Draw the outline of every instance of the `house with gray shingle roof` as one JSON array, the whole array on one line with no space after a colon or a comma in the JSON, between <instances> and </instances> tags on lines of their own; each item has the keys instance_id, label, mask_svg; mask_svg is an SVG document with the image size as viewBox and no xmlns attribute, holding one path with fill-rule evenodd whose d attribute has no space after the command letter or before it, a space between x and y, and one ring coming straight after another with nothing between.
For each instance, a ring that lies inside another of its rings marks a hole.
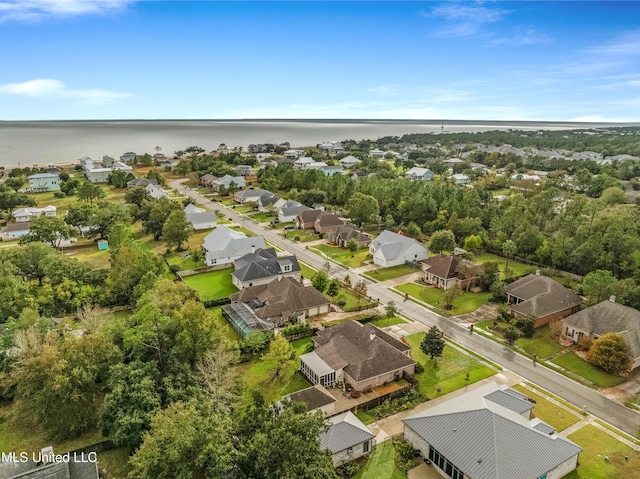
<instances>
[{"instance_id":1,"label":"house with gray shingle roof","mask_svg":"<svg viewBox=\"0 0 640 479\"><path fill-rule=\"evenodd\" d=\"M329 425L330 426L328 431L320 435L320 445L321 449L327 449L331 451L334 467L355 459L371 452L375 443L375 436L352 412L348 411L328 419Z\"/></svg>"},{"instance_id":2,"label":"house with gray shingle roof","mask_svg":"<svg viewBox=\"0 0 640 479\"><path fill-rule=\"evenodd\" d=\"M205 258L205 262L207 266L231 264L239 258L260 248L266 248L264 238L260 236L248 237L245 233L233 230L221 224L212 232L205 237L203 247Z\"/></svg>"},{"instance_id":3,"label":"house with gray shingle roof","mask_svg":"<svg viewBox=\"0 0 640 479\"><path fill-rule=\"evenodd\" d=\"M343 167L344 168L351 168L357 164L362 162L361 161L361 160L351 155L348 156L339 160L339 162Z\"/></svg>"},{"instance_id":4,"label":"house with gray shingle roof","mask_svg":"<svg viewBox=\"0 0 640 479\"><path fill-rule=\"evenodd\" d=\"M415 239L386 230L373 240L369 246L369 251L373 258L374 263L383 267L389 267L404 264L407 262L413 262L425 260L429 257L429 250Z\"/></svg>"},{"instance_id":5,"label":"house with gray shingle roof","mask_svg":"<svg viewBox=\"0 0 640 479\"><path fill-rule=\"evenodd\" d=\"M312 210L310 208L296 201L288 200L284 203L278 207L277 211L278 217L278 221L281 223L293 222L297 216L306 211Z\"/></svg>"},{"instance_id":6,"label":"house with gray shingle roof","mask_svg":"<svg viewBox=\"0 0 640 479\"><path fill-rule=\"evenodd\" d=\"M300 357L300 370L312 384L319 384L327 387L348 382L356 390L360 391L402 378L404 372L412 376L416 363L410 357L411 347L371 324L363 324L352 320L321 330L314 339L315 350Z\"/></svg>"},{"instance_id":7,"label":"house with gray shingle roof","mask_svg":"<svg viewBox=\"0 0 640 479\"><path fill-rule=\"evenodd\" d=\"M548 323L553 320L560 319L580 311L582 298L570 289L563 286L551 278L536 273L525 276L506 286L507 301L511 308L511 313L515 316L534 320L534 326L538 327Z\"/></svg>"},{"instance_id":8,"label":"house with gray shingle roof","mask_svg":"<svg viewBox=\"0 0 640 479\"><path fill-rule=\"evenodd\" d=\"M234 262L235 271L232 274L232 282L239 289L243 289L249 287L268 283L278 277L292 277L298 280L301 280L301 270L299 264L295 255L284 257L278 257L274 248L262 249L261 247L254 252L243 256Z\"/></svg>"},{"instance_id":9,"label":"house with gray shingle roof","mask_svg":"<svg viewBox=\"0 0 640 479\"><path fill-rule=\"evenodd\" d=\"M432 180L435 175L433 171L427 168L413 167L404 174L405 178L416 181L425 181Z\"/></svg>"},{"instance_id":10,"label":"house with gray shingle roof","mask_svg":"<svg viewBox=\"0 0 640 479\"><path fill-rule=\"evenodd\" d=\"M590 337L594 340L605 334L613 332L619 334L623 339L629 350L632 362L631 366L632 370L640 365L640 311L615 302L615 296L562 319L563 327L563 334L575 343L585 336Z\"/></svg>"},{"instance_id":11,"label":"house with gray shingle roof","mask_svg":"<svg viewBox=\"0 0 640 479\"><path fill-rule=\"evenodd\" d=\"M217 227L217 219L215 211L208 211L191 203L184 208L184 210L187 220L195 231L206 229L211 229Z\"/></svg>"},{"instance_id":12,"label":"house with gray shingle roof","mask_svg":"<svg viewBox=\"0 0 640 479\"><path fill-rule=\"evenodd\" d=\"M353 239L357 242L359 248L364 248L368 246L372 240L371 235L365 233L358 227L352 224L346 224L338 226L334 229L327 232L327 238L329 242L341 247L346 248L350 240Z\"/></svg>"},{"instance_id":13,"label":"house with gray shingle roof","mask_svg":"<svg viewBox=\"0 0 640 479\"><path fill-rule=\"evenodd\" d=\"M421 412L403 421L405 426L404 436L443 476L458 479L560 479L575 469L582 448L557 433L551 426L529 415L532 406L524 395L503 385L491 383Z\"/></svg>"},{"instance_id":14,"label":"house with gray shingle roof","mask_svg":"<svg viewBox=\"0 0 640 479\"><path fill-rule=\"evenodd\" d=\"M335 410L335 404L337 400L327 389L320 385L315 385L288 395L282 399L294 402L301 402L306 404L307 408L307 412L312 413L319 410L322 412L325 417L333 415Z\"/></svg>"}]
</instances>

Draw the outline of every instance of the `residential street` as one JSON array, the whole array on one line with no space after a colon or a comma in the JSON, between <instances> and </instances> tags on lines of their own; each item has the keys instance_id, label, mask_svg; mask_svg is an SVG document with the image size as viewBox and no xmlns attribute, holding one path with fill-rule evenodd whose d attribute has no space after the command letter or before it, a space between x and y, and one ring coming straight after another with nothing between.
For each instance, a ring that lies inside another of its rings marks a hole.
<instances>
[{"instance_id":1,"label":"residential street","mask_svg":"<svg viewBox=\"0 0 640 479\"><path fill-rule=\"evenodd\" d=\"M556 395L580 407L586 406L587 411L626 432L634 436L640 426L640 414L632 411L595 390L582 385L539 364L534 366L530 360L503 346L476 334L470 334L466 328L411 301L402 301L402 297L382 286L332 263L332 276L342 279L348 273L353 284L357 278L364 280L368 287L369 295L383 303L394 300L403 314L428 326L437 325L447 337L511 371L544 388ZM287 250L312 267L320 269L325 260L318 255L305 249L304 245L283 238L281 230L271 230L245 218L244 224L271 243ZM216 212L221 211L232 221L242 224L243 216L226 207L210 200L187 187L180 185L187 179L181 179L172 182L170 186Z\"/></svg>"}]
</instances>

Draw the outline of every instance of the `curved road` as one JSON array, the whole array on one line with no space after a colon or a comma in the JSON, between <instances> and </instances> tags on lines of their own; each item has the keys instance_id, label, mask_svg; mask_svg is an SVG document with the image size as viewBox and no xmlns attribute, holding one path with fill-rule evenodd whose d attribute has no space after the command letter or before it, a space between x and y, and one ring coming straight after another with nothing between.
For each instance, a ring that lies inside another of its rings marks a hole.
<instances>
[{"instance_id":1,"label":"curved road","mask_svg":"<svg viewBox=\"0 0 640 479\"><path fill-rule=\"evenodd\" d=\"M342 280L346 274L357 278L365 281L370 296L379 299L383 304L394 300L402 313L414 320L429 326L437 325L447 337L467 348L508 369L573 404L579 407L586 406L587 411L635 437L640 425L640 414L625 407L595 390L585 386L539 364L534 366L531 360L515 352L477 334L470 334L466 328L411 301L399 302L399 295L365 278L332 263L332 275ZM316 269L320 269L325 261L322 257L283 237L279 230L268 229L246 218L251 224L249 228L273 244L285 249ZM192 198L198 203L223 214L231 220L239 224L245 224L245 217L231 209L210 200L187 187L181 186L185 179L171 182L171 187Z\"/></svg>"}]
</instances>

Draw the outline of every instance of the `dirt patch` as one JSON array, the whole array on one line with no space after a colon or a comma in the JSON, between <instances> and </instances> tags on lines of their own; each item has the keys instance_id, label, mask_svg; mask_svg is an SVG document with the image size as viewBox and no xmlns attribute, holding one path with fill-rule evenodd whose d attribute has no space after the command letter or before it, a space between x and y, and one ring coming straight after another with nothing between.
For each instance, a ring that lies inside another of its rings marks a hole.
<instances>
[{"instance_id":1,"label":"dirt patch","mask_svg":"<svg viewBox=\"0 0 640 479\"><path fill-rule=\"evenodd\" d=\"M635 369L625 382L621 384L600 391L608 397L623 404L629 401L634 401L640 393L640 369Z\"/></svg>"},{"instance_id":2,"label":"dirt patch","mask_svg":"<svg viewBox=\"0 0 640 479\"><path fill-rule=\"evenodd\" d=\"M401 387L398 383L389 383L389 384L378 386L374 388L373 389L374 392L380 396L382 396L391 392L401 389L402 385Z\"/></svg>"}]
</instances>

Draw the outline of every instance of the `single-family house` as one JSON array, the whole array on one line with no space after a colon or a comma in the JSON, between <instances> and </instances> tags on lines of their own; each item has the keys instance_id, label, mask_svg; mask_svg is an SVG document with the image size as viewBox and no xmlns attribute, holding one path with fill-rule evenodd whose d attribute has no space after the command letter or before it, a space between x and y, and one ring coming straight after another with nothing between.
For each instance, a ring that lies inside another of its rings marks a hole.
<instances>
[{"instance_id":1,"label":"single-family house","mask_svg":"<svg viewBox=\"0 0 640 479\"><path fill-rule=\"evenodd\" d=\"M385 157L386 153L387 152L378 149L374 149L369 151L369 156L373 158L377 158L380 159Z\"/></svg>"},{"instance_id":2,"label":"single-family house","mask_svg":"<svg viewBox=\"0 0 640 479\"><path fill-rule=\"evenodd\" d=\"M322 234L328 233L331 231L335 230L336 227L344 224L344 221L334 214L326 211L323 211L316 219L314 223L314 228L317 233Z\"/></svg>"},{"instance_id":3,"label":"single-family house","mask_svg":"<svg viewBox=\"0 0 640 479\"><path fill-rule=\"evenodd\" d=\"M530 274L506 286L506 296L513 315L519 317L533 319L535 328L555 320L564 318L579 311L583 299L572 290L563 286L552 278L537 274Z\"/></svg>"},{"instance_id":4,"label":"single-family house","mask_svg":"<svg viewBox=\"0 0 640 479\"><path fill-rule=\"evenodd\" d=\"M231 264L239 258L249 253L254 252L259 248L266 248L264 238L260 236L247 237L245 233L233 230L224 225L220 225L212 232L204 238L203 248L205 256L205 262L207 266Z\"/></svg>"},{"instance_id":5,"label":"single-family house","mask_svg":"<svg viewBox=\"0 0 640 479\"><path fill-rule=\"evenodd\" d=\"M348 156L339 160L339 163L344 167L342 168L348 169L354 167L356 164L361 163L361 160L351 155Z\"/></svg>"},{"instance_id":6,"label":"single-family house","mask_svg":"<svg viewBox=\"0 0 640 479\"><path fill-rule=\"evenodd\" d=\"M144 187L145 187L150 184L158 185L158 180L156 179L139 178L135 178L131 180L130 179L127 183L126 182L127 188Z\"/></svg>"},{"instance_id":7,"label":"single-family house","mask_svg":"<svg viewBox=\"0 0 640 479\"><path fill-rule=\"evenodd\" d=\"M122 171L126 173L131 173L133 172L133 168L131 166L120 161L113 161L112 164L111 168L115 171Z\"/></svg>"},{"instance_id":8,"label":"single-family house","mask_svg":"<svg viewBox=\"0 0 640 479\"><path fill-rule=\"evenodd\" d=\"M416 240L408 237L404 235L385 230L374 240L369 244L369 251L373 258L374 263L380 266L385 267L397 266L409 262L413 263L427 259L429 255L428 249Z\"/></svg>"},{"instance_id":9,"label":"single-family house","mask_svg":"<svg viewBox=\"0 0 640 479\"><path fill-rule=\"evenodd\" d=\"M310 157L299 157L299 158L295 160L293 164L296 169L301 169L299 170L307 169L307 165L314 163L316 163L314 159Z\"/></svg>"},{"instance_id":10,"label":"single-family house","mask_svg":"<svg viewBox=\"0 0 640 479\"><path fill-rule=\"evenodd\" d=\"M223 314L239 335L246 337L251 331L267 331L292 323L302 322L311 317L330 312L330 301L312 286L304 286L302 282L292 277L279 277L267 283L244 288L230 297L231 303L222 307Z\"/></svg>"},{"instance_id":11,"label":"single-family house","mask_svg":"<svg viewBox=\"0 0 640 479\"><path fill-rule=\"evenodd\" d=\"M250 203L257 203L261 196L272 193L266 190L262 189L249 189L238 191L234 193L234 201L241 204Z\"/></svg>"},{"instance_id":12,"label":"single-family house","mask_svg":"<svg viewBox=\"0 0 640 479\"><path fill-rule=\"evenodd\" d=\"M271 192L267 192L260 197L257 202L259 212L265 213L270 211L277 210L286 203L287 200L281 198Z\"/></svg>"},{"instance_id":13,"label":"single-family house","mask_svg":"<svg viewBox=\"0 0 640 479\"><path fill-rule=\"evenodd\" d=\"M440 475L454 479L560 479L575 469L578 463L578 456L582 448L556 432L554 428L536 418L531 418L532 403L522 394L506 386L492 382L404 419L404 438L414 446L431 466L437 469Z\"/></svg>"},{"instance_id":14,"label":"single-family house","mask_svg":"<svg viewBox=\"0 0 640 479\"><path fill-rule=\"evenodd\" d=\"M136 157L137 157L136 153L132 152L127 152L120 156L120 161L126 164L131 164L136 162Z\"/></svg>"},{"instance_id":15,"label":"single-family house","mask_svg":"<svg viewBox=\"0 0 640 479\"><path fill-rule=\"evenodd\" d=\"M248 165L237 165L236 168L236 174L239 176L245 176L245 177L253 174L252 166Z\"/></svg>"},{"instance_id":16,"label":"single-family house","mask_svg":"<svg viewBox=\"0 0 640 479\"><path fill-rule=\"evenodd\" d=\"M326 387L347 383L354 389L360 391L400 379L406 374L413 375L416 362L410 358L410 346L395 338L370 323L366 324L351 320L320 331L314 339L315 350L300 357L300 371L313 384L319 384Z\"/></svg>"},{"instance_id":17,"label":"single-family house","mask_svg":"<svg viewBox=\"0 0 640 479\"><path fill-rule=\"evenodd\" d=\"M327 163L322 161L314 161L306 164L303 169L309 170L313 169L314 170L320 170L327 167Z\"/></svg>"},{"instance_id":18,"label":"single-family house","mask_svg":"<svg viewBox=\"0 0 640 479\"><path fill-rule=\"evenodd\" d=\"M40 173L31 175L27 176L28 183L28 187L30 191L36 193L41 192L56 191L60 191L60 175L56 173Z\"/></svg>"},{"instance_id":19,"label":"single-family house","mask_svg":"<svg viewBox=\"0 0 640 479\"><path fill-rule=\"evenodd\" d=\"M301 280L301 270L299 264L295 255L283 257L278 257L274 248L263 249L259 248L255 252L247 254L237 259L234 263L235 270L232 274L232 282L239 290L245 288L268 283L278 277L292 277L298 280Z\"/></svg>"},{"instance_id":20,"label":"single-family house","mask_svg":"<svg viewBox=\"0 0 640 479\"><path fill-rule=\"evenodd\" d=\"M246 182L245 178L241 176L236 176L226 175L211 182L210 186L213 191L218 192L222 188L228 189L232 186L237 189L246 187Z\"/></svg>"},{"instance_id":21,"label":"single-family house","mask_svg":"<svg viewBox=\"0 0 640 479\"><path fill-rule=\"evenodd\" d=\"M208 187L211 186L214 181L218 179L217 177L211 174L208 173L202 176L201 176L199 180L199 184L204 187Z\"/></svg>"},{"instance_id":22,"label":"single-family house","mask_svg":"<svg viewBox=\"0 0 640 479\"><path fill-rule=\"evenodd\" d=\"M335 412L335 403L337 402L336 398L329 393L324 387L318 384L283 397L283 401L299 402L306 404L308 414L309 413L313 413L320 410L325 417L333 416Z\"/></svg>"},{"instance_id":23,"label":"single-family house","mask_svg":"<svg viewBox=\"0 0 640 479\"><path fill-rule=\"evenodd\" d=\"M358 227L352 224L346 224L342 225L339 225L334 229L327 232L327 239L329 242L341 247L346 248L350 240L355 240L359 248L364 248L368 246L372 240L371 235L365 233Z\"/></svg>"},{"instance_id":24,"label":"single-family house","mask_svg":"<svg viewBox=\"0 0 640 479\"><path fill-rule=\"evenodd\" d=\"M110 155L103 155L102 160L101 160L103 165L108 168L112 168L113 165L115 160L114 158L109 156Z\"/></svg>"},{"instance_id":25,"label":"single-family house","mask_svg":"<svg viewBox=\"0 0 640 479\"><path fill-rule=\"evenodd\" d=\"M16 222L29 222L34 218L42 216L51 217L55 217L57 213L57 207L49 205L42 208L30 207L18 208L14 210L12 215Z\"/></svg>"},{"instance_id":26,"label":"single-family house","mask_svg":"<svg viewBox=\"0 0 640 479\"><path fill-rule=\"evenodd\" d=\"M291 200L287 200L285 203L280 206L277 210L278 220L280 223L284 223L293 222L297 216L306 211L310 210L310 208L295 201Z\"/></svg>"},{"instance_id":27,"label":"single-family house","mask_svg":"<svg viewBox=\"0 0 640 479\"><path fill-rule=\"evenodd\" d=\"M0 230L0 236L3 241L8 241L21 238L22 237L29 233L31 224L31 222L19 222L17 223L10 223Z\"/></svg>"},{"instance_id":28,"label":"single-family house","mask_svg":"<svg viewBox=\"0 0 640 479\"><path fill-rule=\"evenodd\" d=\"M458 165L464 163L464 160L462 160L459 158L450 158L448 159L443 161L443 163L451 166L454 165Z\"/></svg>"},{"instance_id":29,"label":"single-family house","mask_svg":"<svg viewBox=\"0 0 640 479\"><path fill-rule=\"evenodd\" d=\"M314 229L315 221L325 211L318 209L308 209L303 211L296 216L294 220L296 229Z\"/></svg>"},{"instance_id":30,"label":"single-family house","mask_svg":"<svg viewBox=\"0 0 640 479\"><path fill-rule=\"evenodd\" d=\"M168 194L159 186L151 183L145 187L145 190L149 193L152 198L156 199L165 198L169 198Z\"/></svg>"},{"instance_id":31,"label":"single-family house","mask_svg":"<svg viewBox=\"0 0 640 479\"><path fill-rule=\"evenodd\" d=\"M427 168L413 167L405 173L405 178L416 181L425 181L432 180L435 175L433 171Z\"/></svg>"},{"instance_id":32,"label":"single-family house","mask_svg":"<svg viewBox=\"0 0 640 479\"><path fill-rule=\"evenodd\" d=\"M458 174L451 175L450 178L456 185L462 185L470 183L471 180L469 176L461 173L456 173Z\"/></svg>"},{"instance_id":33,"label":"single-family house","mask_svg":"<svg viewBox=\"0 0 640 479\"><path fill-rule=\"evenodd\" d=\"M338 165L339 166L325 166L327 165L320 167L319 170L326 176L332 176L336 174L342 174L343 172L343 167Z\"/></svg>"},{"instance_id":34,"label":"single-family house","mask_svg":"<svg viewBox=\"0 0 640 479\"><path fill-rule=\"evenodd\" d=\"M108 179L111 174L113 170L111 168L103 167L89 167L84 170L85 177L92 183L107 183Z\"/></svg>"},{"instance_id":35,"label":"single-family house","mask_svg":"<svg viewBox=\"0 0 640 479\"><path fill-rule=\"evenodd\" d=\"M344 463L358 458L371 452L375 444L375 436L352 412L348 411L328 419L329 425L329 430L320 435L320 448L331 451L332 459L335 468Z\"/></svg>"},{"instance_id":36,"label":"single-family house","mask_svg":"<svg viewBox=\"0 0 640 479\"><path fill-rule=\"evenodd\" d=\"M514 181L518 180L527 181L539 182L541 179L539 175L535 174L528 174L518 173L511 176L511 180Z\"/></svg>"},{"instance_id":37,"label":"single-family house","mask_svg":"<svg viewBox=\"0 0 640 479\"><path fill-rule=\"evenodd\" d=\"M613 296L609 299L566 317L562 321L564 335L575 343L584 337L589 337L594 340L607 333L617 333L622 337L628 348L631 359L631 370L640 366L640 311L616 302Z\"/></svg>"},{"instance_id":38,"label":"single-family house","mask_svg":"<svg viewBox=\"0 0 640 479\"><path fill-rule=\"evenodd\" d=\"M472 285L479 281L479 274L481 266L463 258L457 254L445 256L441 254L427 259L421 262L421 266L424 273L424 279L425 283L447 290L457 284L462 287L464 281L464 287ZM460 271L461 264L467 267L463 269L469 274L464 276Z\"/></svg>"},{"instance_id":39,"label":"single-family house","mask_svg":"<svg viewBox=\"0 0 640 479\"><path fill-rule=\"evenodd\" d=\"M215 212L206 210L202 208L198 207L194 204L189 204L184 209L187 221L192 225L192 229L196 231L201 230L215 228L217 224L217 218Z\"/></svg>"},{"instance_id":40,"label":"single-family house","mask_svg":"<svg viewBox=\"0 0 640 479\"><path fill-rule=\"evenodd\" d=\"M285 158L297 160L296 159L306 156L306 152L303 150L290 149L283 152Z\"/></svg>"}]
</instances>

